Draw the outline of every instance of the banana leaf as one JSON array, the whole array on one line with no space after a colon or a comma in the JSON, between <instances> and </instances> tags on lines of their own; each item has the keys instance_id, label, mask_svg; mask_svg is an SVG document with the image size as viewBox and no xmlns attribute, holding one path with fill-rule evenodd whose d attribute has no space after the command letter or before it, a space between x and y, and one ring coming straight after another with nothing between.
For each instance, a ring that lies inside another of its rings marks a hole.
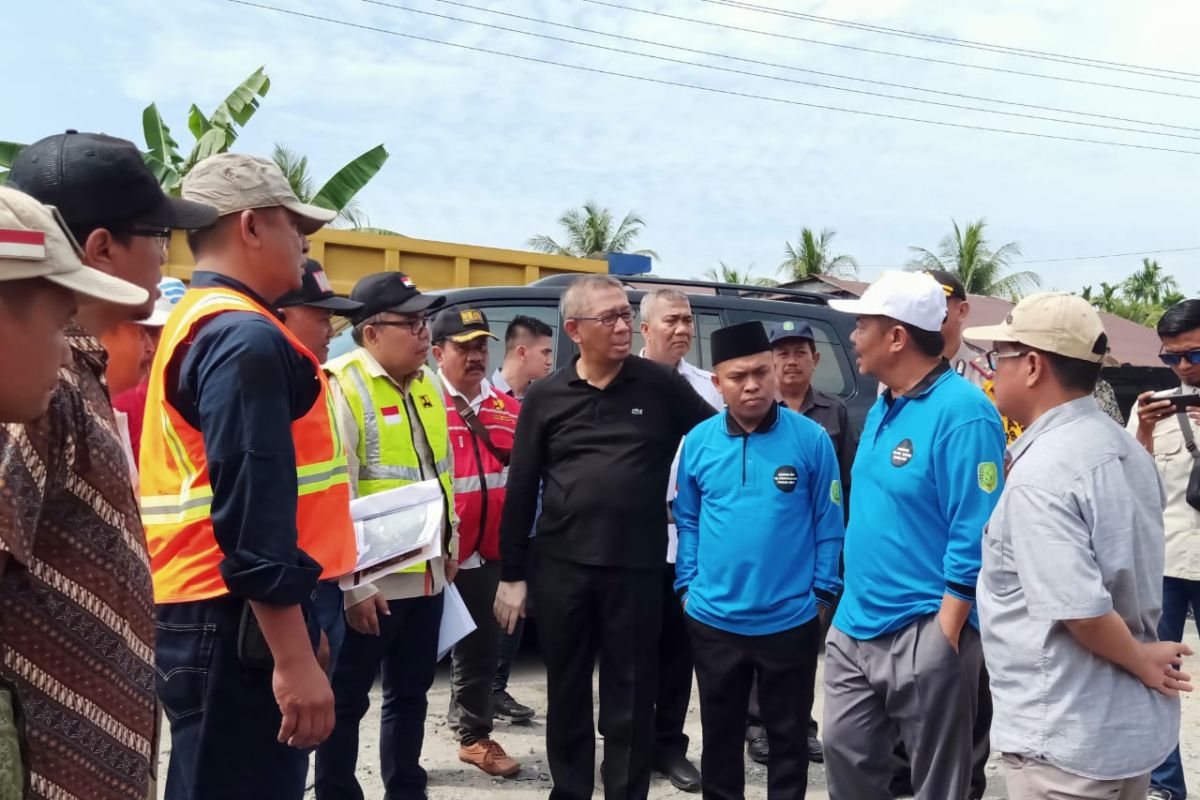
<instances>
[{"instance_id":1,"label":"banana leaf","mask_svg":"<svg viewBox=\"0 0 1200 800\"><path fill-rule=\"evenodd\" d=\"M258 97L265 97L270 88L270 80L265 71L265 67L261 67L244 81L219 105L210 118L211 126L228 129L229 135L227 139L227 146L232 144L236 137L235 126L244 127L259 107Z\"/></svg>"},{"instance_id":2,"label":"banana leaf","mask_svg":"<svg viewBox=\"0 0 1200 800\"><path fill-rule=\"evenodd\" d=\"M174 167L183 162L183 158L178 152L178 144L172 137L169 129L158 110L155 103L151 103L143 112L143 128L145 140L150 154L163 164Z\"/></svg>"},{"instance_id":3,"label":"banana leaf","mask_svg":"<svg viewBox=\"0 0 1200 800\"><path fill-rule=\"evenodd\" d=\"M382 144L362 154L338 170L318 191L311 202L315 205L339 212L347 206L353 198L380 170L390 155Z\"/></svg>"}]
</instances>

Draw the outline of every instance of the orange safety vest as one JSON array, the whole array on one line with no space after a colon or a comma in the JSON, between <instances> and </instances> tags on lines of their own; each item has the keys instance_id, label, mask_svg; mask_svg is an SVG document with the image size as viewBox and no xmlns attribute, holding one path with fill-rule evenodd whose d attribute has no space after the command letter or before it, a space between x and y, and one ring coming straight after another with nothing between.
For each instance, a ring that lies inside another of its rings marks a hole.
<instances>
[{"instance_id":1,"label":"orange safety vest","mask_svg":"<svg viewBox=\"0 0 1200 800\"><path fill-rule=\"evenodd\" d=\"M224 555L214 536L211 513L212 493L202 433L190 425L167 398L166 378L181 346L189 346L200 327L218 314L234 311L257 313L270 320L299 352L312 361L321 390L309 413L292 423L298 482L297 515L298 547L323 566L322 580L351 572L357 561L356 540L349 512L350 493L345 449L337 428L327 380L316 358L271 312L238 291L222 287L189 290L174 308L162 332L150 375L141 447L141 507L150 557L156 603L189 602L230 594L218 569Z\"/></svg>"}]
</instances>

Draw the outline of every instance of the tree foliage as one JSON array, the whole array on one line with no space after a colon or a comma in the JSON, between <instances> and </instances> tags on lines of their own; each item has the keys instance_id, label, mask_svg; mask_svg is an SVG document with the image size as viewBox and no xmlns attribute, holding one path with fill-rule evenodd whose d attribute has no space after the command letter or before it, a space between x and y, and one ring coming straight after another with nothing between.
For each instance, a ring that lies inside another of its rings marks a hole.
<instances>
[{"instance_id":1,"label":"tree foliage","mask_svg":"<svg viewBox=\"0 0 1200 800\"><path fill-rule=\"evenodd\" d=\"M633 249L635 242L644 231L645 223L635 212L629 212L617 224L611 211L590 201L579 208L572 208L563 213L558 222L566 237L561 242L548 235L536 235L528 240L528 246L537 251L550 254L583 258L597 257L609 253L629 253L648 256L657 260L657 254L651 249Z\"/></svg>"},{"instance_id":2,"label":"tree foliage","mask_svg":"<svg viewBox=\"0 0 1200 800\"><path fill-rule=\"evenodd\" d=\"M921 247L909 247L915 255L908 265L911 270L940 269L956 274L968 293L1017 300L1027 292L1040 286L1040 277L1032 271L1011 271L1012 264L1022 254L1018 244L1012 241L993 250L985 235L986 221L980 219L961 228L957 222L952 220L953 230L939 242L936 253Z\"/></svg>"}]
</instances>

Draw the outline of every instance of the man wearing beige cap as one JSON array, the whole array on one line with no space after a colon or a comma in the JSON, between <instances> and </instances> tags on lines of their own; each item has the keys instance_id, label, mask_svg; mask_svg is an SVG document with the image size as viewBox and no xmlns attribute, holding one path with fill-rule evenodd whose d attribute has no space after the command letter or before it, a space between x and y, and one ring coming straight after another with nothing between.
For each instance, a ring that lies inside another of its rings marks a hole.
<instances>
[{"instance_id":1,"label":"man wearing beige cap","mask_svg":"<svg viewBox=\"0 0 1200 800\"><path fill-rule=\"evenodd\" d=\"M15 157L7 184L58 210L82 251L81 262L112 276L102 302L81 304L65 335L71 352L46 414L31 424L7 427L0 436L0 539L11 560L0 584L0 633L3 639L3 677L16 685L23 708L31 767L32 798L82 797L111 800L146 797L155 766L153 751L158 715L153 690L154 609L145 540L104 377L106 354L99 338L123 321L144 318L152 311L170 229L210 223L216 214L210 207L167 197L131 142L102 135L69 131L30 144Z\"/></svg>"},{"instance_id":2,"label":"man wearing beige cap","mask_svg":"<svg viewBox=\"0 0 1200 800\"><path fill-rule=\"evenodd\" d=\"M844 547L845 589L828 636L825 675L825 757L832 800L887 800L890 758L897 731L910 757L913 786L918 800L961 800L969 794L972 739L982 652L974 607L982 532L1001 488L1004 439L998 413L987 398L954 370L942 356L946 298L942 287L928 274L888 271L858 299L830 301L831 308L858 316L853 340L860 372L876 377L886 388L868 414L852 471L855 490Z\"/></svg>"},{"instance_id":3,"label":"man wearing beige cap","mask_svg":"<svg viewBox=\"0 0 1200 800\"><path fill-rule=\"evenodd\" d=\"M141 497L157 606L157 689L171 724L172 746L165 795L171 800L210 798L300 798L304 791L308 749L325 739L333 727L333 694L314 652L318 633L310 606L319 580L346 573L356 563L344 450L334 431L326 382L316 358L285 326L274 305L279 296L300 287L310 235L333 218L334 212L299 203L278 167L265 159L225 153L201 161L183 181L183 198L215 206L220 215L213 224L188 232L196 264L191 285L166 322L151 371L141 447Z\"/></svg>"},{"instance_id":4,"label":"man wearing beige cap","mask_svg":"<svg viewBox=\"0 0 1200 800\"><path fill-rule=\"evenodd\" d=\"M989 355L999 410L1022 426L1024 432L1009 449L1007 486L985 532L978 600L995 709L991 743L1003 754L1009 799L1038 800L1061 797L1130 800L1146 798L1151 771L1173 750L1180 722L1179 691L1191 691L1190 678L1180 670L1180 660L1192 652L1185 644L1157 641L1164 564L1163 493L1152 457L1100 410L1092 395L1108 342L1098 314L1085 300L1063 293L1040 293L1021 300L1002 324L965 330L970 339L995 342Z\"/></svg>"}]
</instances>

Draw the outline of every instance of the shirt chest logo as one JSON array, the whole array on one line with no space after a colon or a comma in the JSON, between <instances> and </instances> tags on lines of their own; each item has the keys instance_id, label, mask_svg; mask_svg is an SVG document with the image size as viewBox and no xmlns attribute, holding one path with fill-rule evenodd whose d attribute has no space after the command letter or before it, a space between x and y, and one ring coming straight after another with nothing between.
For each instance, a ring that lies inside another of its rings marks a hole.
<instances>
[{"instance_id":1,"label":"shirt chest logo","mask_svg":"<svg viewBox=\"0 0 1200 800\"><path fill-rule=\"evenodd\" d=\"M794 491L796 487L798 479L798 472L793 466L785 465L777 468L774 473L773 480L778 490L785 493L790 493Z\"/></svg>"},{"instance_id":2,"label":"shirt chest logo","mask_svg":"<svg viewBox=\"0 0 1200 800\"><path fill-rule=\"evenodd\" d=\"M913 458L913 442L909 439L903 439L893 450L891 454L891 462L894 467L903 467Z\"/></svg>"},{"instance_id":3,"label":"shirt chest logo","mask_svg":"<svg viewBox=\"0 0 1200 800\"><path fill-rule=\"evenodd\" d=\"M642 416L644 412L642 408L635 408L637 407L631 409L631 414L634 416Z\"/></svg>"}]
</instances>

